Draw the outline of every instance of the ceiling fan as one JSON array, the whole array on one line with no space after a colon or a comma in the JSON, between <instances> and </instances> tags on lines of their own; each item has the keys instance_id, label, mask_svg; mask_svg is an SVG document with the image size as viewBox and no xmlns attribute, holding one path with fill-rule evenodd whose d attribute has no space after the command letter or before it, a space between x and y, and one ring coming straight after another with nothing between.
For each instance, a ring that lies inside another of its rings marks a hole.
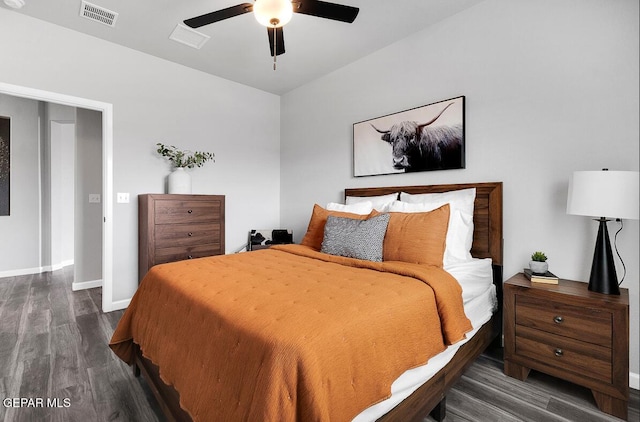
<instances>
[{"instance_id":1,"label":"ceiling fan","mask_svg":"<svg viewBox=\"0 0 640 422\"><path fill-rule=\"evenodd\" d=\"M290 21L293 13L299 13L348 23L352 23L358 15L359 8L316 0L256 0L253 4L245 3L212 12L185 20L184 23L191 28L197 28L246 13L253 12L258 22L267 27L271 55L274 60L274 71L276 68L276 57L285 53L283 33L282 27Z\"/></svg>"}]
</instances>

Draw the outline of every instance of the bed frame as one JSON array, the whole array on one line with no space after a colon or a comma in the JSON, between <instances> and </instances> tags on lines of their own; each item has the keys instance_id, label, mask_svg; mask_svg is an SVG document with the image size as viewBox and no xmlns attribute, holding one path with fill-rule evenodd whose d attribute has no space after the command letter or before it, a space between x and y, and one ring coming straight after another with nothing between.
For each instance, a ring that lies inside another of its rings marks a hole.
<instances>
[{"instance_id":1,"label":"bed frame","mask_svg":"<svg viewBox=\"0 0 640 422\"><path fill-rule=\"evenodd\" d=\"M474 211L474 233L471 253L474 258L492 258L493 280L498 295L498 309L491 319L476 334L473 338L461 347L452 360L429 380L392 410L380 418L379 422L402 421L421 421L429 414L437 421L442 421L446 414L446 393L483 351L497 340L499 345L502 322L503 239L502 232L502 182L482 183L367 188L345 189L345 196L356 196L361 197L383 195L399 192L405 192L410 194L437 193L472 188L476 188L476 195Z\"/></svg>"},{"instance_id":2,"label":"bed frame","mask_svg":"<svg viewBox=\"0 0 640 422\"><path fill-rule=\"evenodd\" d=\"M493 276L497 291L499 308L490 321L485 324L472 339L462 346L451 361L434 376L398 405L378 420L382 422L399 421L421 421L429 414L438 421L444 420L446 409L446 394L449 389L484 350L497 340L501 331L502 309L502 276L503 254L502 219L502 182L480 183L414 186L364 188L345 189L345 196L356 196L361 197L382 195L401 192L413 194L426 193L437 193L476 187L476 194L474 214L474 235L471 255L477 258L491 258L493 265ZM179 395L172 387L167 385L160 379L158 367L143 356L138 346L134 344L135 350L134 374L138 376L142 372L168 421L191 421L190 416L179 406Z\"/></svg>"}]
</instances>

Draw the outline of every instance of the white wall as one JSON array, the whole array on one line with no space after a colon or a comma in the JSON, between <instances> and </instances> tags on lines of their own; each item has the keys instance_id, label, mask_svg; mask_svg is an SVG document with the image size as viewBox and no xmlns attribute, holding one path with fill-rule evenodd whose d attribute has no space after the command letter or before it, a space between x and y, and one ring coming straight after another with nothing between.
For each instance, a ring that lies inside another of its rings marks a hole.
<instances>
[{"instance_id":1,"label":"white wall","mask_svg":"<svg viewBox=\"0 0 640 422\"><path fill-rule=\"evenodd\" d=\"M47 152L43 158L44 168L48 169L48 174L43 174L42 192L45 199L42 206L48 210L43 210L43 238L48 234L50 241L45 243L49 246L43 249L43 264L49 265L53 269L58 269L64 266L72 264L74 260L74 212L75 134L76 108L46 102L43 106L44 112L43 125L46 133L41 141L42 149Z\"/></svg>"},{"instance_id":2,"label":"white wall","mask_svg":"<svg viewBox=\"0 0 640 422\"><path fill-rule=\"evenodd\" d=\"M75 207L74 242L75 247L74 260L74 283L82 283L102 280L102 203L90 203L88 199L90 194L99 194L102 199L102 164L103 160L102 153L103 146L102 133L102 112L77 108L75 159L76 164L75 183Z\"/></svg>"},{"instance_id":3,"label":"white wall","mask_svg":"<svg viewBox=\"0 0 640 422\"><path fill-rule=\"evenodd\" d=\"M566 197L569 178L574 170L639 170L639 57L638 2L634 0L607 1L595 0L489 0L283 96L281 110L281 199L281 223L294 229L298 241L304 233L313 204L341 200L345 187L504 181L504 275L509 277L527 265L531 252L538 250L547 252L551 271L565 278L588 280L597 226L590 218L566 215ZM399 175L353 178L352 123L461 95L466 95L466 169ZM623 286L630 289L631 352L630 365L638 383L638 286L639 226L637 220L626 222L617 242L628 269Z\"/></svg>"},{"instance_id":4,"label":"white wall","mask_svg":"<svg viewBox=\"0 0 640 422\"><path fill-rule=\"evenodd\" d=\"M113 192L130 192L130 204L114 204L114 242L113 301L127 301L137 289L137 195L143 193L162 193L170 166L155 153L155 143L162 142L193 150L213 151L216 155L216 162L192 172L193 193L226 195L226 247L228 252L240 249L246 241L248 230L257 227L274 227L279 225L280 170L279 121L280 97L206 74L4 9L0 9L0 51L12 59L3 62L0 72L0 82L40 89L113 104Z\"/></svg>"},{"instance_id":5,"label":"white wall","mask_svg":"<svg viewBox=\"0 0 640 422\"><path fill-rule=\"evenodd\" d=\"M11 270L28 269L27 273L39 271L41 265L40 252L40 196L39 121L39 105L37 101L28 100L0 95L0 116L11 117L10 174L10 216L0 216L0 273Z\"/></svg>"},{"instance_id":6,"label":"white wall","mask_svg":"<svg viewBox=\"0 0 640 422\"><path fill-rule=\"evenodd\" d=\"M72 264L74 260L74 206L75 122L65 123L57 121L50 121L51 163L51 214L52 219L51 230L51 259L52 267L58 268ZM102 224L97 225L100 229Z\"/></svg>"}]
</instances>

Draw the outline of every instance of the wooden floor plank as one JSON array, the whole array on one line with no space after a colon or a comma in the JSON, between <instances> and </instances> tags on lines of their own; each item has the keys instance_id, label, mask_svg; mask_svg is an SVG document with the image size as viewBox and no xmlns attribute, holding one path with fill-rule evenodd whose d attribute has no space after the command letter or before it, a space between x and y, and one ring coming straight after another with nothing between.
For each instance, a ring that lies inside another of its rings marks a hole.
<instances>
[{"instance_id":1,"label":"wooden floor plank","mask_svg":"<svg viewBox=\"0 0 640 422\"><path fill-rule=\"evenodd\" d=\"M0 378L0 397L1 399L10 398L11 396L7 383L7 378ZM7 420L6 415L7 411L7 407L3 405L0 405L0 420L5 421Z\"/></svg>"},{"instance_id":2,"label":"wooden floor plank","mask_svg":"<svg viewBox=\"0 0 640 422\"><path fill-rule=\"evenodd\" d=\"M81 350L85 360L87 368L99 366L107 362L112 359L113 354L108 347L109 338L104 335L103 328L100 316L96 313L93 314L81 315L76 318L76 323L79 331L81 344Z\"/></svg>"},{"instance_id":3,"label":"wooden floor plank","mask_svg":"<svg viewBox=\"0 0 640 422\"><path fill-rule=\"evenodd\" d=\"M76 317L83 315L92 314L98 314L99 309L95 304L88 290L82 290L75 292L71 295L72 301L71 305L73 309L74 313Z\"/></svg>"},{"instance_id":4,"label":"wooden floor plank","mask_svg":"<svg viewBox=\"0 0 640 422\"><path fill-rule=\"evenodd\" d=\"M52 381L55 385L55 389L64 389L79 385L83 385L88 383L88 377L86 371L87 366L85 358L82 352L80 335L79 330L75 323L69 323L52 328L52 341L51 345L52 353Z\"/></svg>"},{"instance_id":5,"label":"wooden floor plank","mask_svg":"<svg viewBox=\"0 0 640 422\"><path fill-rule=\"evenodd\" d=\"M49 397L50 376L50 360L48 355L44 355L22 362L24 365L19 393L16 397L34 400L35 404L33 407L30 402L27 406L22 406L15 414L15 421L50 421L52 416L51 409L42 406L38 406L36 400L40 399L44 400Z\"/></svg>"},{"instance_id":6,"label":"wooden floor plank","mask_svg":"<svg viewBox=\"0 0 640 422\"><path fill-rule=\"evenodd\" d=\"M75 320L75 315L73 315L72 309L68 298L69 292L67 291L68 287L61 283L56 284L52 282L50 289L49 297L51 304L52 322L52 326L58 326L70 323Z\"/></svg>"},{"instance_id":7,"label":"wooden floor plank","mask_svg":"<svg viewBox=\"0 0 640 422\"><path fill-rule=\"evenodd\" d=\"M547 409L551 413L562 416L566 419L571 421L590 422L595 422L612 421L611 417L601 412L596 407L583 407L577 406L573 403L551 397Z\"/></svg>"},{"instance_id":8,"label":"wooden floor plank","mask_svg":"<svg viewBox=\"0 0 640 422\"><path fill-rule=\"evenodd\" d=\"M524 420L513 415L491 402L484 401L477 397L467 394L456 388L447 394L447 415L445 420L449 421L450 417L455 417L455 419L469 421L477 421L478 415L483 415L492 421L499 422L518 422Z\"/></svg>"},{"instance_id":9,"label":"wooden floor plank","mask_svg":"<svg viewBox=\"0 0 640 422\"><path fill-rule=\"evenodd\" d=\"M514 378L509 377L504 374L501 361L490 359L485 356L481 356L482 361L482 365L474 365L469 368L465 375L470 378L482 384L489 385L498 392L510 396L514 391L518 391L518 397L526 397L527 404L534 405L540 408L545 408L549 400L549 396L539 389L529 383L524 383Z\"/></svg>"},{"instance_id":10,"label":"wooden floor plank","mask_svg":"<svg viewBox=\"0 0 640 422\"><path fill-rule=\"evenodd\" d=\"M91 368L88 371L93 393L93 398L97 413L100 421L156 421L157 419L154 413L151 409L144 393L139 389L132 388L133 384L128 381L124 373L129 371L125 365L115 361L111 361L103 366Z\"/></svg>"},{"instance_id":11,"label":"wooden floor plank","mask_svg":"<svg viewBox=\"0 0 640 422\"><path fill-rule=\"evenodd\" d=\"M531 398L539 395L523 394L522 390L518 392L517 396L513 396L513 390L509 391L499 387L499 383L489 384L463 376L456 384L456 391L461 392L484 403L490 403L501 411L518 420L537 422L537 421L560 422L564 422L565 419L547 411L546 406L548 400L544 402L544 407L538 406L538 401Z\"/></svg>"}]
</instances>

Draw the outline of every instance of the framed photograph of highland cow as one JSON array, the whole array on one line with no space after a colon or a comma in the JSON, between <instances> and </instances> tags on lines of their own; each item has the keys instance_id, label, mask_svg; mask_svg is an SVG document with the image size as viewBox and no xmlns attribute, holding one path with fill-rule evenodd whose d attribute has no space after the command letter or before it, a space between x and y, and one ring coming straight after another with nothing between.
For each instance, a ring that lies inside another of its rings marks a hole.
<instances>
[{"instance_id":1,"label":"framed photograph of highland cow","mask_svg":"<svg viewBox=\"0 0 640 422\"><path fill-rule=\"evenodd\" d=\"M10 215L10 118L0 116L0 216L6 216Z\"/></svg>"},{"instance_id":2,"label":"framed photograph of highland cow","mask_svg":"<svg viewBox=\"0 0 640 422\"><path fill-rule=\"evenodd\" d=\"M354 177L439 170L461 169L465 168L465 137L464 122L465 114L464 95L404 111L353 124L353 143Z\"/></svg>"}]
</instances>

